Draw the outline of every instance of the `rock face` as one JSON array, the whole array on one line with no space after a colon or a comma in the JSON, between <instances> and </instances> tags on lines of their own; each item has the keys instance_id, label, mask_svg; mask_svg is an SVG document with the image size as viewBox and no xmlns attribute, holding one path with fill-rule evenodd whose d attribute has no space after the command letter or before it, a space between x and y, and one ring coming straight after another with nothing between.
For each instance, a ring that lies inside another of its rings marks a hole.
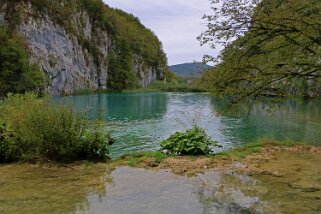
<instances>
[{"instance_id":1,"label":"rock face","mask_svg":"<svg viewBox=\"0 0 321 214\"><path fill-rule=\"evenodd\" d=\"M135 55L134 56L133 70L137 73L137 75L139 78L139 85L145 87L149 85L159 78L162 78L163 76L163 69L159 67L146 66L144 63L144 61L141 56Z\"/></svg>"},{"instance_id":2,"label":"rock face","mask_svg":"<svg viewBox=\"0 0 321 214\"><path fill-rule=\"evenodd\" d=\"M49 89L53 95L70 94L80 89L107 89L107 84L106 80L107 76L107 60L98 64L94 61L94 57L79 45L77 38L69 36L64 28L58 25L55 25L49 16L44 16L37 20L30 18L19 26L18 31L25 36L32 53L30 60L33 63L39 64L41 69L48 75L51 85ZM84 35L88 39L94 39L105 59L107 58L110 45L110 39L108 36L107 32L101 31L100 35L93 35L92 28L87 14L79 14L79 17L85 21L86 25L80 33Z\"/></svg>"},{"instance_id":3,"label":"rock face","mask_svg":"<svg viewBox=\"0 0 321 214\"><path fill-rule=\"evenodd\" d=\"M31 3L23 3L24 14L34 14L23 17L23 21L16 27L16 31L25 37L28 46L31 52L30 61L32 63L38 64L48 77L49 81L48 91L53 95L65 95L72 94L79 90L86 89L94 90L103 89L108 89L108 57L113 51L113 36L106 30L93 27L91 16L85 11L77 11L77 13L73 14L71 22L76 32L75 35L69 33L67 29L58 24L46 13L34 15L37 11L32 7ZM144 87L154 82L163 72L162 68L150 66L148 66L140 56L135 54L133 58L133 71L137 73L140 85ZM6 17L6 4L4 4L0 13L0 24L8 25L8 17ZM84 48L83 41L90 41L93 46L90 51L86 48ZM78 38L80 34L82 41Z\"/></svg>"}]
</instances>

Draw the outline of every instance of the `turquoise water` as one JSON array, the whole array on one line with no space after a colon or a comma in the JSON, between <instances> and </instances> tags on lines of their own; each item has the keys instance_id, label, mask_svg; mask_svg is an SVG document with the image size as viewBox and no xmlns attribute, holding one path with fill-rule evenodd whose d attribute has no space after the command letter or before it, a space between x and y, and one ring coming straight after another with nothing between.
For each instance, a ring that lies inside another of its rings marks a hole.
<instances>
[{"instance_id":1,"label":"turquoise water","mask_svg":"<svg viewBox=\"0 0 321 214\"><path fill-rule=\"evenodd\" d=\"M138 151L147 151L159 149L159 141L163 140L176 131L181 131L190 128L194 123L204 128L211 137L224 147L219 149L224 150L243 143L255 140L259 138L274 138L278 140L283 140L288 139L298 141L302 141L313 144L320 144L321 134L321 100L311 100L302 102L296 101L286 101L279 108L275 108L267 112L266 107L262 102L254 105L250 115L246 118L247 112L239 110L233 113L226 111L221 112L223 107L218 100L213 98L205 93L123 93L121 94L102 94L56 98L55 100L70 104L78 110L87 111L90 117L106 121L106 130L110 130L118 142L110 147L111 156L116 157L122 154Z\"/></svg>"}]
</instances>

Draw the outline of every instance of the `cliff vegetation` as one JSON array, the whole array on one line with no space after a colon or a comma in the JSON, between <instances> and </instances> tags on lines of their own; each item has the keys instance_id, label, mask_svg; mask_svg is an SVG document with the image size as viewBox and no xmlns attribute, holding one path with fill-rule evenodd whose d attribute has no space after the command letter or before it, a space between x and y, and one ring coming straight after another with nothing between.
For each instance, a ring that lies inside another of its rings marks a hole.
<instances>
[{"instance_id":1,"label":"cliff vegetation","mask_svg":"<svg viewBox=\"0 0 321 214\"><path fill-rule=\"evenodd\" d=\"M23 43L30 51L29 60L31 64L39 64L39 68L47 74L53 94L67 94L83 89L100 89L121 90L131 88L138 85L145 86L158 79L164 78L164 69L167 65L167 59L160 42L156 35L142 24L138 18L121 10L109 7L100 0L59 0L55 1L47 0L5 0L0 2L0 13L3 17L2 30L8 34L21 34L19 45ZM66 48L55 47L56 43L60 43ZM68 61L73 60L76 66ZM77 50L79 45L82 50ZM60 74L66 71L68 74ZM65 85L70 85L67 89Z\"/></svg>"},{"instance_id":2,"label":"cliff vegetation","mask_svg":"<svg viewBox=\"0 0 321 214\"><path fill-rule=\"evenodd\" d=\"M0 97L4 96L9 92L19 93L23 93L27 91L36 91L41 92L44 88L45 78L43 74L36 65L30 64L28 60L29 54L28 49L27 49L22 37L14 33L7 30L6 28L0 27L0 92Z\"/></svg>"}]
</instances>

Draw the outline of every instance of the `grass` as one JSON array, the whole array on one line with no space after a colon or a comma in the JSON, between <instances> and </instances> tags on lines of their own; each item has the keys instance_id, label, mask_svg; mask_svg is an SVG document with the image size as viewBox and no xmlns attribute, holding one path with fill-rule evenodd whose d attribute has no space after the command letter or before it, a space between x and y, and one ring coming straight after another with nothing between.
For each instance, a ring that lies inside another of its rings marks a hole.
<instances>
[{"instance_id":1,"label":"grass","mask_svg":"<svg viewBox=\"0 0 321 214\"><path fill-rule=\"evenodd\" d=\"M260 152L262 148L270 146L274 146L291 147L297 145L301 145L306 143L292 141L290 140L281 141L277 141L273 139L259 139L258 141L254 142L248 143L242 146L226 151L221 152L216 154L216 156L221 157L219 156L232 157L244 158L249 155Z\"/></svg>"},{"instance_id":2,"label":"grass","mask_svg":"<svg viewBox=\"0 0 321 214\"><path fill-rule=\"evenodd\" d=\"M74 96L87 95L97 94L118 93L138 93L159 92L204 92L206 91L192 84L193 85L191 85L183 81L168 83L161 81L157 81L146 87L140 87L132 89L127 89L120 91L111 90L105 89L94 90L88 89L80 89L76 90L73 94L70 95Z\"/></svg>"},{"instance_id":3,"label":"grass","mask_svg":"<svg viewBox=\"0 0 321 214\"><path fill-rule=\"evenodd\" d=\"M139 152L127 155L123 155L120 159L116 160L117 165L127 165L133 167L137 167L142 166L146 164L152 166L156 166L162 162L165 159L171 156L169 155L167 155L162 152L158 151L153 151L155 152Z\"/></svg>"},{"instance_id":4,"label":"grass","mask_svg":"<svg viewBox=\"0 0 321 214\"><path fill-rule=\"evenodd\" d=\"M111 93L115 92L110 90L104 89L93 90L89 89L79 89L77 90L71 95L74 96L86 95L99 94Z\"/></svg>"},{"instance_id":5,"label":"grass","mask_svg":"<svg viewBox=\"0 0 321 214\"><path fill-rule=\"evenodd\" d=\"M263 139L256 142L246 144L234 149L211 155L191 156L193 155L166 155L159 151L153 152L140 152L123 156L120 158L109 163L108 165L112 165L114 168L124 166L128 166L137 168L154 169L158 170L163 169L169 170L176 174L181 175L193 176L199 173L205 173L208 169L229 170L236 166L233 164L237 162L239 163L252 165L257 161L266 160L274 157L274 154L291 154L295 155L297 153L312 153L306 155L314 155L321 151L321 147L318 148L314 146L306 145L298 142L286 141L279 142L272 140Z\"/></svg>"},{"instance_id":6,"label":"grass","mask_svg":"<svg viewBox=\"0 0 321 214\"><path fill-rule=\"evenodd\" d=\"M178 81L170 83L165 82L161 81L157 81L152 84L148 86L147 87L128 90L124 90L123 92L203 92L205 91L199 88L200 87L195 86L192 84L188 84L187 82L183 81Z\"/></svg>"},{"instance_id":7,"label":"grass","mask_svg":"<svg viewBox=\"0 0 321 214\"><path fill-rule=\"evenodd\" d=\"M191 83L189 84L186 80L182 79L181 79L170 82L158 81L157 81L145 87L141 87L130 89L126 89L121 91L117 91L108 89L100 89L96 90L86 89L77 89L72 95L71 93L72 96L87 95L97 94L116 93L137 93L158 92L206 92L205 90L197 86L197 84Z\"/></svg>"}]
</instances>

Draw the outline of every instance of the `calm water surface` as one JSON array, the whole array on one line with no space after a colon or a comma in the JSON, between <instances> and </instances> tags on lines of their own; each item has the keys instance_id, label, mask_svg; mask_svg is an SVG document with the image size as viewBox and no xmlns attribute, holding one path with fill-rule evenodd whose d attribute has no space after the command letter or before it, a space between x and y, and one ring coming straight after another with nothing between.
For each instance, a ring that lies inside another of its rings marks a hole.
<instances>
[{"instance_id":1,"label":"calm water surface","mask_svg":"<svg viewBox=\"0 0 321 214\"><path fill-rule=\"evenodd\" d=\"M32 214L36 213L61 214L69 213L90 214L184 214L271 214L319 214L321 210L321 170L320 166L321 158L320 153L290 153L284 152L278 154L268 162L261 162L260 167L264 173L242 174L235 171L222 171L208 170L207 172L190 177L176 175L166 170L152 170L123 167L115 169L111 174L106 172L106 166L99 164L73 170L62 168L41 167L23 164L0 165L0 214Z\"/></svg>"},{"instance_id":2,"label":"calm water surface","mask_svg":"<svg viewBox=\"0 0 321 214\"><path fill-rule=\"evenodd\" d=\"M222 114L222 108L224 108L219 101L204 93L123 93L121 94L102 94L56 98L55 100L70 104L77 109L89 112L90 117L106 121L107 125L106 129L110 130L118 142L110 148L112 157L116 157L122 154L136 151L147 150L155 150L159 149L159 142L175 132L187 129L196 124L204 128L211 137L223 145L223 149L227 149L236 145L255 140L259 138L274 138L278 140L282 140L289 139L297 141L302 141L314 144L320 144L321 134L321 100L313 100L301 102L297 101L287 101L281 107L269 112L263 103L254 105L250 116L246 117L246 112L239 111L235 113L226 112Z\"/></svg>"}]
</instances>

